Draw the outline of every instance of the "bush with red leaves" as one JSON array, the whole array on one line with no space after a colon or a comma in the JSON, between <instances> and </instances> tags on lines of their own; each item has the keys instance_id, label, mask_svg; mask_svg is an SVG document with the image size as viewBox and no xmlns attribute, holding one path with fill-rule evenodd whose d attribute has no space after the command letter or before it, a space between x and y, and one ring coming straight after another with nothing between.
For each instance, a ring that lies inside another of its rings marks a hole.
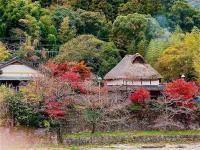
<instances>
[{"instance_id":1,"label":"bush with red leaves","mask_svg":"<svg viewBox=\"0 0 200 150\"><path fill-rule=\"evenodd\" d=\"M150 98L150 92L143 88L139 88L133 92L130 96L129 98L132 102L137 103L143 103L145 100Z\"/></svg>"},{"instance_id":2,"label":"bush with red leaves","mask_svg":"<svg viewBox=\"0 0 200 150\"><path fill-rule=\"evenodd\" d=\"M87 67L84 63L85 62L75 63L66 63L58 64L50 62L45 65L50 69L54 77L57 77L66 82L68 82L72 89L73 89L78 92L85 93L86 91L85 86L84 88L83 82L91 76L91 72L90 68Z\"/></svg>"},{"instance_id":3,"label":"bush with red leaves","mask_svg":"<svg viewBox=\"0 0 200 150\"><path fill-rule=\"evenodd\" d=\"M176 106L183 108L195 109L195 106L193 104L193 96L198 92L198 88L195 84L194 82L186 82L186 81L182 79L177 79L179 80L172 81L172 82L167 84L165 89L164 92L167 97L168 100L171 100L175 102Z\"/></svg>"},{"instance_id":4,"label":"bush with red leaves","mask_svg":"<svg viewBox=\"0 0 200 150\"><path fill-rule=\"evenodd\" d=\"M74 73L74 72L69 71L67 72L66 72L61 76L62 80L65 80L69 82L80 82L81 81L80 76L78 73Z\"/></svg>"},{"instance_id":5,"label":"bush with red leaves","mask_svg":"<svg viewBox=\"0 0 200 150\"><path fill-rule=\"evenodd\" d=\"M80 79L83 80L84 80L90 77L91 75L91 69L86 66L84 62L76 63L68 62L70 63L59 63L59 64L51 62L48 62L46 65L51 71L54 77L61 77L64 73L68 72L72 72L76 73L80 75Z\"/></svg>"},{"instance_id":6,"label":"bush with red leaves","mask_svg":"<svg viewBox=\"0 0 200 150\"><path fill-rule=\"evenodd\" d=\"M63 75L63 74L69 70L69 66L65 63L61 64L58 64L50 62L45 65L51 70L53 76L55 77L59 77Z\"/></svg>"},{"instance_id":7,"label":"bush with red leaves","mask_svg":"<svg viewBox=\"0 0 200 150\"><path fill-rule=\"evenodd\" d=\"M72 65L71 69L72 67L71 71L79 74L82 80L84 80L90 78L91 74L91 69L86 66L84 62L79 62L81 63L76 63L72 64Z\"/></svg>"},{"instance_id":8,"label":"bush with red leaves","mask_svg":"<svg viewBox=\"0 0 200 150\"><path fill-rule=\"evenodd\" d=\"M77 73L75 73L70 71L65 73L64 73L61 78L62 78L62 80L66 81L70 84L71 88L78 92L85 93L86 91L83 84L82 84L80 75Z\"/></svg>"},{"instance_id":9,"label":"bush with red leaves","mask_svg":"<svg viewBox=\"0 0 200 150\"><path fill-rule=\"evenodd\" d=\"M196 93L198 92L198 88L195 84L194 82L186 82L186 81L182 79L177 79L179 80L172 81L172 82L167 84L165 89L164 92L167 97L171 99L184 100L191 100Z\"/></svg>"},{"instance_id":10,"label":"bush with red leaves","mask_svg":"<svg viewBox=\"0 0 200 150\"><path fill-rule=\"evenodd\" d=\"M53 101L46 101L45 104L45 113L49 116L55 118L64 118L65 113L62 107L63 107L63 104L61 102Z\"/></svg>"}]
</instances>

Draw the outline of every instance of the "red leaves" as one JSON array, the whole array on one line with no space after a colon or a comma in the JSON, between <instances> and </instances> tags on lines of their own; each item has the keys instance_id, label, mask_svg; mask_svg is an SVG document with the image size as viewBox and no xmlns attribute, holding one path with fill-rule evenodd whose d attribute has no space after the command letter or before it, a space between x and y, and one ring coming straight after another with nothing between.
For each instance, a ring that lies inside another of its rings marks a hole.
<instances>
[{"instance_id":1,"label":"red leaves","mask_svg":"<svg viewBox=\"0 0 200 150\"><path fill-rule=\"evenodd\" d=\"M62 107L63 107L63 104L61 102L53 101L48 101L50 102L46 101L45 104L45 111L50 117L59 118L63 118L65 114L65 113Z\"/></svg>"},{"instance_id":2,"label":"red leaves","mask_svg":"<svg viewBox=\"0 0 200 150\"><path fill-rule=\"evenodd\" d=\"M166 95L167 96L171 99L178 99L187 100L191 100L193 97L198 91L198 87L192 82L187 82L181 79L179 79L167 84L164 92Z\"/></svg>"},{"instance_id":3,"label":"red leaves","mask_svg":"<svg viewBox=\"0 0 200 150\"><path fill-rule=\"evenodd\" d=\"M166 87L164 92L166 96L167 96L169 100L171 99L175 101L176 101L176 106L185 108L194 109L196 109L195 108L192 102L193 96L198 92L198 88L195 84L194 82L186 82L185 80L179 79L169 83L168 83Z\"/></svg>"},{"instance_id":4,"label":"red leaves","mask_svg":"<svg viewBox=\"0 0 200 150\"><path fill-rule=\"evenodd\" d=\"M72 88L76 91L78 92L85 93L86 91L81 81L80 75L78 73L70 72L71 71L64 73L61 78L62 78L62 80L66 81L70 84L71 88Z\"/></svg>"},{"instance_id":5,"label":"red leaves","mask_svg":"<svg viewBox=\"0 0 200 150\"><path fill-rule=\"evenodd\" d=\"M91 76L91 70L83 63L85 62L75 63L67 63L59 64L51 63L51 62L47 64L47 66L51 71L54 77L57 77L66 82L68 82L71 87L72 88L76 91L78 91L82 93L85 93L86 90L85 89L82 83L83 83L83 81Z\"/></svg>"},{"instance_id":6,"label":"red leaves","mask_svg":"<svg viewBox=\"0 0 200 150\"><path fill-rule=\"evenodd\" d=\"M145 100L150 98L150 92L144 89L144 88L140 88L136 90L135 89L134 93L131 94L129 98L132 102L139 103L143 103L144 101Z\"/></svg>"},{"instance_id":7,"label":"red leaves","mask_svg":"<svg viewBox=\"0 0 200 150\"><path fill-rule=\"evenodd\" d=\"M58 77L62 75L67 71L69 70L68 65L65 63L61 64L51 63L51 62L47 64L47 66L51 71L54 77Z\"/></svg>"},{"instance_id":8,"label":"red leaves","mask_svg":"<svg viewBox=\"0 0 200 150\"><path fill-rule=\"evenodd\" d=\"M64 80L66 80L70 82L80 82L80 75L78 73L74 73L74 72L69 71L67 72L66 72L60 77Z\"/></svg>"},{"instance_id":9,"label":"red leaves","mask_svg":"<svg viewBox=\"0 0 200 150\"><path fill-rule=\"evenodd\" d=\"M81 63L76 63L72 65L72 71L77 73L80 74L81 79L84 80L90 77L91 75L91 70L83 63L85 62L79 62Z\"/></svg>"},{"instance_id":10,"label":"red leaves","mask_svg":"<svg viewBox=\"0 0 200 150\"><path fill-rule=\"evenodd\" d=\"M51 71L53 75L53 76L58 77L62 76L63 74L67 72L71 72L76 73L80 75L81 80L84 80L90 77L91 76L91 72L90 68L87 67L84 63L85 62L75 63L62 63L58 64L50 62L47 65L47 66Z\"/></svg>"}]
</instances>

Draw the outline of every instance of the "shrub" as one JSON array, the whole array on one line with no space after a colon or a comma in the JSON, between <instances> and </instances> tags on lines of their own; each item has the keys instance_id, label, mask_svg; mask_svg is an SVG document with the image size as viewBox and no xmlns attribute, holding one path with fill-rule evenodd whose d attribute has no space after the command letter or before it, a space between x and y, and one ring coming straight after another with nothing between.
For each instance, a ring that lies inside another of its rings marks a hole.
<instances>
[{"instance_id":1,"label":"shrub","mask_svg":"<svg viewBox=\"0 0 200 150\"><path fill-rule=\"evenodd\" d=\"M150 98L150 92L143 88L139 88L137 89L131 94L129 98L132 102L137 103L143 103L145 100Z\"/></svg>"},{"instance_id":2,"label":"shrub","mask_svg":"<svg viewBox=\"0 0 200 150\"><path fill-rule=\"evenodd\" d=\"M14 94L14 91L8 87L4 85L1 85L0 88L0 103L3 102L5 102L7 97Z\"/></svg>"},{"instance_id":3,"label":"shrub","mask_svg":"<svg viewBox=\"0 0 200 150\"><path fill-rule=\"evenodd\" d=\"M94 133L96 131L96 127L101 120L102 118L102 111L100 109L96 108L86 108L84 111L84 116L86 121L92 125L92 128L91 133Z\"/></svg>"},{"instance_id":4,"label":"shrub","mask_svg":"<svg viewBox=\"0 0 200 150\"><path fill-rule=\"evenodd\" d=\"M85 62L75 63L66 63L58 64L50 62L47 64L47 68L49 68L51 73L52 73L53 77L57 77L66 82L70 85L73 90L79 93L84 93L86 92L85 88L83 84L83 82L91 76L91 72L90 68L87 67L84 63Z\"/></svg>"},{"instance_id":5,"label":"shrub","mask_svg":"<svg viewBox=\"0 0 200 150\"><path fill-rule=\"evenodd\" d=\"M45 108L46 106L45 111L47 113L49 117L58 118L64 118L65 112L62 108L63 107L63 103L55 101L50 101L48 102L49 101L45 102Z\"/></svg>"},{"instance_id":6,"label":"shrub","mask_svg":"<svg viewBox=\"0 0 200 150\"><path fill-rule=\"evenodd\" d=\"M14 93L14 91L8 87L4 86L6 85L1 85L0 88L0 125L3 125L8 117L7 113L8 111L7 101L6 101L8 97L13 95Z\"/></svg>"},{"instance_id":7,"label":"shrub","mask_svg":"<svg viewBox=\"0 0 200 150\"><path fill-rule=\"evenodd\" d=\"M39 104L38 103L34 103L26 101L24 101L24 99L23 94L19 92L20 93L16 93L7 97L8 113L9 116L12 120L12 124L14 125L18 124L28 126L35 127L39 127L42 121L45 119L42 113L41 112L41 108Z\"/></svg>"},{"instance_id":8,"label":"shrub","mask_svg":"<svg viewBox=\"0 0 200 150\"><path fill-rule=\"evenodd\" d=\"M164 92L167 97L171 99L172 99L181 100L179 99L186 100L191 100L193 97L198 91L198 87L192 82L186 82L185 80L179 79L174 81L173 81L167 84L165 89Z\"/></svg>"}]
</instances>

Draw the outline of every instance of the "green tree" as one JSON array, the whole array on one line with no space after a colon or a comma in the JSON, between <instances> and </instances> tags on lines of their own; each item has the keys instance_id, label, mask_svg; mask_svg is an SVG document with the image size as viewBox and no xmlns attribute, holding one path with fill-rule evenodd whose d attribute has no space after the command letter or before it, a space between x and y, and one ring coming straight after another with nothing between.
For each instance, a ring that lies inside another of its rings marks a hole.
<instances>
[{"instance_id":1,"label":"green tree","mask_svg":"<svg viewBox=\"0 0 200 150\"><path fill-rule=\"evenodd\" d=\"M56 9L53 15L53 17L52 17L55 23L56 28L60 28L61 24L62 23L64 18L67 17L68 17L70 22L70 26L76 27L78 33L80 33L80 30L82 30L83 24L83 23L79 15L80 14L78 14L74 11L70 9L64 8L60 8Z\"/></svg>"},{"instance_id":2,"label":"green tree","mask_svg":"<svg viewBox=\"0 0 200 150\"><path fill-rule=\"evenodd\" d=\"M154 65L157 60L159 57L162 51L166 49L167 48L169 44L167 40L159 39L155 39L151 40L151 41L148 47L147 54L145 56L146 60L147 58L148 63L151 63L149 64Z\"/></svg>"},{"instance_id":3,"label":"green tree","mask_svg":"<svg viewBox=\"0 0 200 150\"><path fill-rule=\"evenodd\" d=\"M149 14L154 15L158 13L163 11L163 6L161 2L161 0L144 0L146 1L140 0L129 0L128 2L122 5L119 9L120 14L125 15L132 14L132 13Z\"/></svg>"},{"instance_id":4,"label":"green tree","mask_svg":"<svg viewBox=\"0 0 200 150\"><path fill-rule=\"evenodd\" d=\"M172 27L178 25L185 31L191 32L192 28L195 26L200 27L200 10L197 8L195 8L190 5L186 2L182 1L178 1L174 3L174 4L170 10L169 17L174 23L174 25L172 25Z\"/></svg>"},{"instance_id":5,"label":"green tree","mask_svg":"<svg viewBox=\"0 0 200 150\"><path fill-rule=\"evenodd\" d=\"M92 34L97 37L104 40L108 40L109 33L111 29L111 23L106 20L105 16L98 12L87 11L83 10L78 10L77 12L80 16L81 19L83 23L83 28L82 26L80 34Z\"/></svg>"},{"instance_id":6,"label":"green tree","mask_svg":"<svg viewBox=\"0 0 200 150\"><path fill-rule=\"evenodd\" d=\"M81 61L85 61L87 65L91 67L94 73L98 74L103 76L106 73L120 60L119 50L117 49L113 43L105 42L98 39L95 36L91 35L81 35L76 38L74 38L63 45L62 45L60 49L59 54L55 59L55 60L60 62L69 61L76 61L80 62Z\"/></svg>"},{"instance_id":7,"label":"green tree","mask_svg":"<svg viewBox=\"0 0 200 150\"><path fill-rule=\"evenodd\" d=\"M126 2L126 0L76 0L76 2L72 5L76 8L84 9L85 10L90 11L99 12L104 14L108 20L112 20L113 21L116 17L118 13L118 8L119 10L120 5Z\"/></svg>"},{"instance_id":8,"label":"green tree","mask_svg":"<svg viewBox=\"0 0 200 150\"><path fill-rule=\"evenodd\" d=\"M49 6L51 5L53 0L39 0L40 4L44 7Z\"/></svg>"},{"instance_id":9,"label":"green tree","mask_svg":"<svg viewBox=\"0 0 200 150\"><path fill-rule=\"evenodd\" d=\"M31 0L11 0L7 3L6 4L4 0L0 0L0 15L1 13L0 22L0 37L2 37L4 41L8 43L12 49L18 49L21 45L26 39L26 37L31 36L32 41L33 40L38 40L40 45L48 45L48 35L53 34L57 39L57 33L56 29L53 24L54 24L51 20L51 16L50 11L46 9L41 7L40 3L37 1L33 3ZM20 31L21 36L18 38L13 38L13 31ZM52 30L54 27L54 31Z\"/></svg>"},{"instance_id":10,"label":"green tree","mask_svg":"<svg viewBox=\"0 0 200 150\"><path fill-rule=\"evenodd\" d=\"M113 24L111 36L111 40L115 43L118 48L123 50L125 50L120 53L123 55L129 53L134 54L132 53L140 52L144 56L146 52L146 48L151 38L157 35L162 31L158 23L151 16L139 14L135 13L136 14L130 14L126 16L118 16L114 22Z\"/></svg>"},{"instance_id":11,"label":"green tree","mask_svg":"<svg viewBox=\"0 0 200 150\"><path fill-rule=\"evenodd\" d=\"M173 46L177 45L177 46L183 41L184 37L185 36L183 32L180 28L181 27L177 27L175 32L173 33L172 34L167 31L165 31L163 35L159 38L155 38L151 40L148 46L147 52L145 56L146 60L147 58L148 63L152 64L153 66L157 61L157 60L162 52L167 48L171 46Z\"/></svg>"},{"instance_id":12,"label":"green tree","mask_svg":"<svg viewBox=\"0 0 200 150\"><path fill-rule=\"evenodd\" d=\"M37 20L39 19L40 15L42 12L42 10L39 4L40 3L34 2L36 3L32 3L32 1L28 0L29 1L17 0L9 0L8 4L3 1L5 0L1 0L0 2L1 6L0 4L1 20L0 18L1 29L4 29L4 31L2 31L0 35L3 36L5 36L9 34L9 29L14 27L19 26L19 20L24 18L24 16L26 16L31 19L30 16L35 18Z\"/></svg>"},{"instance_id":13,"label":"green tree","mask_svg":"<svg viewBox=\"0 0 200 150\"><path fill-rule=\"evenodd\" d=\"M97 73L101 76L103 76L110 71L121 59L121 57L119 51L114 44L115 43L109 42L104 42L104 44L102 46L102 50L100 52L100 57L101 61L100 61L101 63L99 67L99 73Z\"/></svg>"},{"instance_id":14,"label":"green tree","mask_svg":"<svg viewBox=\"0 0 200 150\"><path fill-rule=\"evenodd\" d=\"M8 112L7 102L7 98L10 96L14 95L14 92L11 88L4 85L1 85L0 88L0 109L1 107L0 112L0 125L3 125L8 117L7 111Z\"/></svg>"},{"instance_id":15,"label":"green tree","mask_svg":"<svg viewBox=\"0 0 200 150\"><path fill-rule=\"evenodd\" d=\"M102 113L100 109L96 108L86 108L84 111L84 117L87 122L92 125L91 133L95 133L96 129L97 126L100 121L101 121L102 117Z\"/></svg>"},{"instance_id":16,"label":"green tree","mask_svg":"<svg viewBox=\"0 0 200 150\"><path fill-rule=\"evenodd\" d=\"M75 37L76 33L76 30L74 26L70 26L70 22L68 17L66 17L63 19L63 23L62 21L59 34L59 40L63 43L64 43Z\"/></svg>"}]
</instances>

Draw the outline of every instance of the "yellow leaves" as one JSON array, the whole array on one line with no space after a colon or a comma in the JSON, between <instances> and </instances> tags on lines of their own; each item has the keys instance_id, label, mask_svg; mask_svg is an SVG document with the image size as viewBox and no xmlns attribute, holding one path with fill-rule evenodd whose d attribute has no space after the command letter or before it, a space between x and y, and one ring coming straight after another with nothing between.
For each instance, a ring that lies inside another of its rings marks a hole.
<instances>
[{"instance_id":1,"label":"yellow leaves","mask_svg":"<svg viewBox=\"0 0 200 150\"><path fill-rule=\"evenodd\" d=\"M193 63L196 74L198 78L198 82L200 83L200 46L197 51L193 53L194 55L193 59L194 59Z\"/></svg>"},{"instance_id":2,"label":"yellow leaves","mask_svg":"<svg viewBox=\"0 0 200 150\"><path fill-rule=\"evenodd\" d=\"M0 42L0 61L4 61L10 58L11 56L11 55L3 44L3 43Z\"/></svg>"},{"instance_id":3,"label":"yellow leaves","mask_svg":"<svg viewBox=\"0 0 200 150\"><path fill-rule=\"evenodd\" d=\"M198 29L194 28L192 32L184 34L183 38L180 42L180 40L176 43L170 44L172 45L163 51L163 52L160 56L155 66L158 70L164 77L164 78L168 80L170 79L179 78L181 74L185 74L187 78L191 80L195 79L195 78L200 80L200 32ZM173 38L176 37L180 36L182 34L174 33Z\"/></svg>"},{"instance_id":4,"label":"yellow leaves","mask_svg":"<svg viewBox=\"0 0 200 150\"><path fill-rule=\"evenodd\" d=\"M59 35L59 39L60 39L62 43L64 43L68 41L73 38L76 34L76 32L75 28L71 27L70 26L70 21L68 17L66 17L62 20L64 21L61 23Z\"/></svg>"},{"instance_id":5,"label":"yellow leaves","mask_svg":"<svg viewBox=\"0 0 200 150\"><path fill-rule=\"evenodd\" d=\"M20 91L23 93L24 97L24 101L30 102L34 102L36 103L42 100L42 94L41 96L42 91L41 90L37 88L37 83L35 82L31 82L26 86L21 88Z\"/></svg>"},{"instance_id":6,"label":"yellow leaves","mask_svg":"<svg viewBox=\"0 0 200 150\"><path fill-rule=\"evenodd\" d=\"M1 85L0 88L0 103L5 101L7 96L12 96L10 95L14 94L14 92L11 88L4 86L6 85Z\"/></svg>"},{"instance_id":7,"label":"yellow leaves","mask_svg":"<svg viewBox=\"0 0 200 150\"><path fill-rule=\"evenodd\" d=\"M184 44L187 49L190 49L191 52L193 52L197 50L198 50L198 49L200 45L200 35L196 35L196 33L195 33L191 32L193 33L187 33L184 40Z\"/></svg>"}]
</instances>

